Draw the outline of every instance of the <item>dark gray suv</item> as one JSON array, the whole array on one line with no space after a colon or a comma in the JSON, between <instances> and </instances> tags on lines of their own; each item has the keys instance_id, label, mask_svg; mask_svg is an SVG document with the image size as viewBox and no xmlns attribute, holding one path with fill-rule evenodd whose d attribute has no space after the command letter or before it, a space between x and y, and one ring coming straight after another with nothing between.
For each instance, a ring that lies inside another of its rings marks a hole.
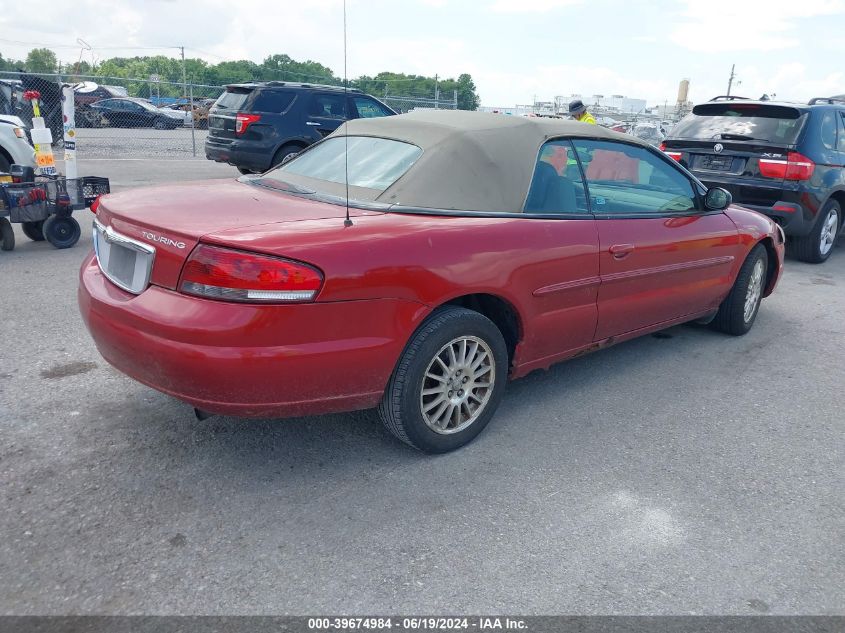
<instances>
[{"instance_id":1,"label":"dark gray suv","mask_svg":"<svg viewBox=\"0 0 845 633\"><path fill-rule=\"evenodd\" d=\"M732 194L734 202L768 215L780 225L789 238L788 247L801 260L820 264L830 256L836 239L842 231L845 208L845 100L839 97L815 98L806 104L759 101L732 96L717 98L694 107L691 114L678 123L661 147L669 156L682 163L708 187L722 187Z\"/></svg>"},{"instance_id":2,"label":"dark gray suv","mask_svg":"<svg viewBox=\"0 0 845 633\"><path fill-rule=\"evenodd\" d=\"M262 172L282 162L287 156L298 152L331 133L347 119L389 116L397 113L376 99L357 90L344 91L342 87L272 81L229 85L209 111L209 133L204 147L207 159L234 165L243 173Z\"/></svg>"}]
</instances>

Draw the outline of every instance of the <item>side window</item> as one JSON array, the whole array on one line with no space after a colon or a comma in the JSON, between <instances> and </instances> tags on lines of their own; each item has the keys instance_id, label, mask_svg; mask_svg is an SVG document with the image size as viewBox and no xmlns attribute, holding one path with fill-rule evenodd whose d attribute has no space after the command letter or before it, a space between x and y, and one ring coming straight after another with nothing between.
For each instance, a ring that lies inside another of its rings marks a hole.
<instances>
[{"instance_id":1,"label":"side window","mask_svg":"<svg viewBox=\"0 0 845 633\"><path fill-rule=\"evenodd\" d=\"M274 113L284 113L289 107L294 100L295 94L293 91L275 90L265 90L259 91L252 109L257 112Z\"/></svg>"},{"instance_id":2,"label":"side window","mask_svg":"<svg viewBox=\"0 0 845 633\"><path fill-rule=\"evenodd\" d=\"M607 213L659 214L694 211L697 207L697 199L691 181L678 169L643 147L618 142L580 139L572 139L584 169L593 213L599 215Z\"/></svg>"},{"instance_id":3,"label":"side window","mask_svg":"<svg viewBox=\"0 0 845 633\"><path fill-rule=\"evenodd\" d=\"M345 104L345 96L342 94L318 94L313 95L309 114L312 116L326 118L343 119L347 118Z\"/></svg>"},{"instance_id":4,"label":"side window","mask_svg":"<svg viewBox=\"0 0 845 633\"><path fill-rule=\"evenodd\" d=\"M837 143L837 127L836 114L833 110L828 110L823 113L820 129L821 138L822 142L827 149L835 150Z\"/></svg>"},{"instance_id":5,"label":"side window","mask_svg":"<svg viewBox=\"0 0 845 633\"><path fill-rule=\"evenodd\" d=\"M845 153L845 111L841 111L840 114L839 120L838 143L837 147L839 152Z\"/></svg>"},{"instance_id":6,"label":"side window","mask_svg":"<svg viewBox=\"0 0 845 633\"><path fill-rule=\"evenodd\" d=\"M588 213L588 208L584 184L572 145L569 140L554 140L546 143L540 148L524 210L527 213L542 213L546 214L567 213Z\"/></svg>"},{"instance_id":7,"label":"side window","mask_svg":"<svg viewBox=\"0 0 845 633\"><path fill-rule=\"evenodd\" d=\"M354 97L353 101L358 118L370 118L386 116L392 114L377 102L366 97Z\"/></svg>"}]
</instances>

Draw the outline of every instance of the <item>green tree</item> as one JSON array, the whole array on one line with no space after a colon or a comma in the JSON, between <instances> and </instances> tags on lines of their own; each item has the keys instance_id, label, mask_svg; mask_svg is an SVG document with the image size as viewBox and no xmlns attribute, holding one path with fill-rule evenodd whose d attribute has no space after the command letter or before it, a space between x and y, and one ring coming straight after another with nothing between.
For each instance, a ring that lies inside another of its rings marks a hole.
<instances>
[{"instance_id":1,"label":"green tree","mask_svg":"<svg viewBox=\"0 0 845 633\"><path fill-rule=\"evenodd\" d=\"M92 70L90 63L84 60L78 60L73 62L69 62L66 66L68 70L68 72L74 75L87 75L91 74Z\"/></svg>"},{"instance_id":2,"label":"green tree","mask_svg":"<svg viewBox=\"0 0 845 633\"><path fill-rule=\"evenodd\" d=\"M2 54L0 54L0 71L16 71L24 68L24 62L20 60L15 60L11 58L4 58Z\"/></svg>"},{"instance_id":3,"label":"green tree","mask_svg":"<svg viewBox=\"0 0 845 633\"><path fill-rule=\"evenodd\" d=\"M341 78L336 77L331 69L317 62L310 60L303 62L298 62L285 54L275 54L264 59L260 67L263 79L288 81L306 83L321 83L333 85L338 85L342 83Z\"/></svg>"},{"instance_id":4,"label":"green tree","mask_svg":"<svg viewBox=\"0 0 845 633\"><path fill-rule=\"evenodd\" d=\"M476 92L476 87L472 79L471 75L465 73L459 76L457 82L457 108L463 110L477 110L480 104L480 98Z\"/></svg>"},{"instance_id":5,"label":"green tree","mask_svg":"<svg viewBox=\"0 0 845 633\"><path fill-rule=\"evenodd\" d=\"M255 63L249 60L240 60L236 61L224 61L214 66L212 76L214 80L212 83L219 85L234 83L246 82L260 79L261 73L260 67Z\"/></svg>"},{"instance_id":6,"label":"green tree","mask_svg":"<svg viewBox=\"0 0 845 633\"><path fill-rule=\"evenodd\" d=\"M54 52L46 48L37 48L29 51L25 63L26 70L31 73L55 73L57 68L57 59Z\"/></svg>"},{"instance_id":7,"label":"green tree","mask_svg":"<svg viewBox=\"0 0 845 633\"><path fill-rule=\"evenodd\" d=\"M188 83L222 86L232 83L274 80L335 85L342 85L342 79L326 66L313 60L298 61L285 54L275 54L267 57L259 64L249 60L224 61L217 64L209 64L201 59L185 59L185 72ZM125 85L131 96L148 97L153 96L182 97L182 61L173 57L158 55L150 57L116 57L102 61L95 69L83 62L75 72L76 62L67 63L67 70L80 75L93 74L99 78L98 83ZM381 98L388 96L433 100L437 86L442 101L451 101L456 91L458 109L476 110L480 102L471 74L460 74L458 78L438 79L431 77L384 71L374 76L363 76L350 80L350 86ZM56 66L55 56L48 49L34 49L28 56L26 65L31 72L53 72ZM13 69L23 63L0 58L0 70L6 68ZM220 89L205 88L194 91L206 96L216 97ZM161 82L157 85L149 81L150 75L158 75Z\"/></svg>"}]
</instances>

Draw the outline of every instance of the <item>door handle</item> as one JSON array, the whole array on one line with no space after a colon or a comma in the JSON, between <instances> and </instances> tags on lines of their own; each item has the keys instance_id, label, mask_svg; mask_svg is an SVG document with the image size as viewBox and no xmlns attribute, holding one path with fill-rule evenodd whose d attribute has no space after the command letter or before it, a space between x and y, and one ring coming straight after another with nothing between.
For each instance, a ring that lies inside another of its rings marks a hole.
<instances>
[{"instance_id":1,"label":"door handle","mask_svg":"<svg viewBox=\"0 0 845 633\"><path fill-rule=\"evenodd\" d=\"M311 126L319 126L320 124L321 123L308 121L307 123L306 121L306 125Z\"/></svg>"},{"instance_id":2,"label":"door handle","mask_svg":"<svg viewBox=\"0 0 845 633\"><path fill-rule=\"evenodd\" d=\"M615 244L617 245L612 245L609 249L610 254L617 259L621 259L625 257L631 253L634 249L634 244Z\"/></svg>"}]
</instances>

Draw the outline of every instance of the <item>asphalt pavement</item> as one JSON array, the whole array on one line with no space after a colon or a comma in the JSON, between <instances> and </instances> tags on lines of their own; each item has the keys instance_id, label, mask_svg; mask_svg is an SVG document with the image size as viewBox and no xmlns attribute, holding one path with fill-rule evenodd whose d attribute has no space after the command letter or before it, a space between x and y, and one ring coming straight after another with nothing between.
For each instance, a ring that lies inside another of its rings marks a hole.
<instances>
[{"instance_id":1,"label":"asphalt pavement","mask_svg":"<svg viewBox=\"0 0 845 633\"><path fill-rule=\"evenodd\" d=\"M756 325L746 337L732 338L701 327L681 326L562 364L510 384L499 413L478 440L458 452L434 458L415 452L386 434L373 412L273 421L251 421L217 417L199 423L188 406L125 378L102 361L83 325L76 306L77 269L90 247L91 213L83 211L83 237L77 247L62 251L26 239L16 226L18 248L0 256L0 614L300 614L329 613L716 614L844 614L845 418L841 407L845 374L845 246L842 239L828 262L820 267L788 260L785 277L774 296L764 300ZM201 160L143 161L82 161L80 172L110 176L115 189L182 179L237 176L235 169Z\"/></svg>"},{"instance_id":2,"label":"asphalt pavement","mask_svg":"<svg viewBox=\"0 0 845 633\"><path fill-rule=\"evenodd\" d=\"M155 158L159 159L172 158L204 158L204 143L209 131L197 129L192 131L190 127L182 127L171 130L158 130L151 128L125 128L106 127L102 128L77 128L77 145L80 156L84 158Z\"/></svg>"}]
</instances>

